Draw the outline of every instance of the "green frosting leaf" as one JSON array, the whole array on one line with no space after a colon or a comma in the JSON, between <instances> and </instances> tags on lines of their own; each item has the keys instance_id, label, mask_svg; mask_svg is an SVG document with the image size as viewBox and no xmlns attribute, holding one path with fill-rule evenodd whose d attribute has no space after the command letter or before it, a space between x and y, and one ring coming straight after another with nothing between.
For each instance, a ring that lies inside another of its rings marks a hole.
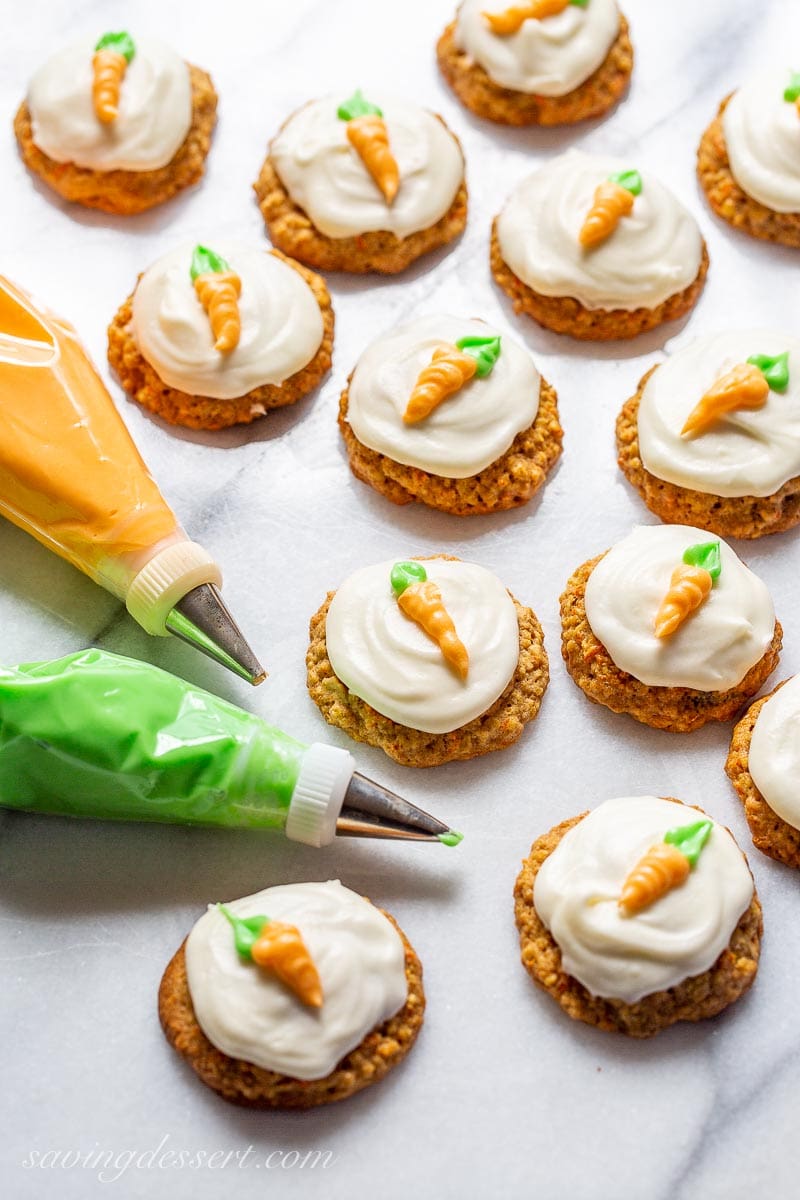
<instances>
[{"instance_id":1,"label":"green frosting leaf","mask_svg":"<svg viewBox=\"0 0 800 1200\"><path fill-rule=\"evenodd\" d=\"M783 97L786 102L795 102L800 96L800 72L793 72L788 85L783 92Z\"/></svg>"},{"instance_id":2,"label":"green frosting leaf","mask_svg":"<svg viewBox=\"0 0 800 1200\"><path fill-rule=\"evenodd\" d=\"M787 351L779 355L772 357L765 355L754 355L747 358L748 363L756 366L763 374L771 389L777 392L784 392L788 386L790 377L788 362L789 352Z\"/></svg>"},{"instance_id":3,"label":"green frosting leaf","mask_svg":"<svg viewBox=\"0 0 800 1200\"><path fill-rule=\"evenodd\" d=\"M628 170L612 174L608 177L610 182L614 182L629 191L632 195L637 196L641 194L643 186L641 175L637 170Z\"/></svg>"},{"instance_id":4,"label":"green frosting leaf","mask_svg":"<svg viewBox=\"0 0 800 1200\"><path fill-rule=\"evenodd\" d=\"M220 273L230 269L228 262L221 256L205 246L199 244L194 248L190 272L192 281L205 273Z\"/></svg>"},{"instance_id":5,"label":"green frosting leaf","mask_svg":"<svg viewBox=\"0 0 800 1200\"><path fill-rule=\"evenodd\" d=\"M588 6L588 0L569 0L569 4L579 7L584 8Z\"/></svg>"},{"instance_id":6,"label":"green frosting leaf","mask_svg":"<svg viewBox=\"0 0 800 1200\"><path fill-rule=\"evenodd\" d=\"M501 353L501 336L490 336L470 335L459 339L455 344L458 349L468 354L476 360L477 366L476 375L480 378L485 378L491 373Z\"/></svg>"},{"instance_id":7,"label":"green frosting leaf","mask_svg":"<svg viewBox=\"0 0 800 1200\"><path fill-rule=\"evenodd\" d=\"M230 923L234 931L234 938L236 949L240 956L247 959L252 959L252 948L264 927L271 919L262 915L256 915L244 918L236 917L224 904L217 904L217 909Z\"/></svg>"},{"instance_id":8,"label":"green frosting leaf","mask_svg":"<svg viewBox=\"0 0 800 1200\"><path fill-rule=\"evenodd\" d=\"M691 867L695 866L701 852L709 838L713 827L713 822L709 819L703 819L693 823L671 829L664 836L664 842L673 845L687 858Z\"/></svg>"},{"instance_id":9,"label":"green frosting leaf","mask_svg":"<svg viewBox=\"0 0 800 1200\"><path fill-rule=\"evenodd\" d=\"M124 56L127 62L131 62L135 54L135 44L130 34L124 31L118 32L108 32L99 39L95 46L95 52L105 49L112 50Z\"/></svg>"},{"instance_id":10,"label":"green frosting leaf","mask_svg":"<svg viewBox=\"0 0 800 1200\"><path fill-rule=\"evenodd\" d=\"M706 570L711 576L713 581L718 580L722 567L719 541L691 545L683 554L683 562L689 565L698 566Z\"/></svg>"},{"instance_id":11,"label":"green frosting leaf","mask_svg":"<svg viewBox=\"0 0 800 1200\"><path fill-rule=\"evenodd\" d=\"M422 563L410 561L396 562L391 571L390 578L392 589L397 597L409 586L417 582L425 582L427 578L427 573Z\"/></svg>"},{"instance_id":12,"label":"green frosting leaf","mask_svg":"<svg viewBox=\"0 0 800 1200\"><path fill-rule=\"evenodd\" d=\"M359 88L351 97L338 107L337 115L340 120L348 121L366 115L374 115L382 117L383 113L379 107L366 100Z\"/></svg>"}]
</instances>

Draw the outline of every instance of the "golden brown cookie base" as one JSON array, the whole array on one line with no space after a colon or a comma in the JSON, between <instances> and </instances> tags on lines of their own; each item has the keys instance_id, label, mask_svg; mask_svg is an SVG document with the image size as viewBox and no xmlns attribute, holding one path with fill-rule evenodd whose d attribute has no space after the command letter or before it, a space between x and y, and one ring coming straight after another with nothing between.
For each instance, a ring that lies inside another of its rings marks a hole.
<instances>
[{"instance_id":1,"label":"golden brown cookie base","mask_svg":"<svg viewBox=\"0 0 800 1200\"><path fill-rule=\"evenodd\" d=\"M667 523L693 525L727 538L753 539L792 528L800 522L800 476L791 479L772 495L765 497L722 497L689 489L660 479L646 470L641 461L638 437L638 415L640 402L647 382L658 366L654 366L642 377L635 395L626 402L617 418L616 431L618 463L623 473L638 492L649 509Z\"/></svg>"},{"instance_id":2,"label":"golden brown cookie base","mask_svg":"<svg viewBox=\"0 0 800 1200\"><path fill-rule=\"evenodd\" d=\"M736 181L731 170L721 117L731 97L730 95L722 101L717 115L702 135L697 157L697 174L710 205L716 214L735 228L756 238L800 248L800 213L779 213L769 208L747 194Z\"/></svg>"},{"instance_id":3,"label":"golden brown cookie base","mask_svg":"<svg viewBox=\"0 0 800 1200\"><path fill-rule=\"evenodd\" d=\"M256 420L272 409L293 404L315 388L330 368L334 326L334 315L328 290L321 277L276 251L270 252L298 272L311 288L323 316L323 337L318 350L307 365L279 385L265 384L235 399L223 400L185 393L164 383L139 350L132 328L133 292L119 309L108 329L108 360L125 391L139 404L172 424L196 429L215 430Z\"/></svg>"},{"instance_id":4,"label":"golden brown cookie base","mask_svg":"<svg viewBox=\"0 0 800 1200\"><path fill-rule=\"evenodd\" d=\"M522 963L535 982L561 1006L569 1017L611 1032L619 1032L635 1038L649 1038L678 1021L697 1021L716 1015L739 998L753 983L757 971L762 930L761 906L755 890L751 903L738 922L727 947L710 969L667 990L653 993L633 1004L594 996L581 984L563 970L560 948L534 909L533 892L536 877L543 862L555 849L565 834L583 819L585 813L559 824L535 841L516 881L514 892L516 922L519 931Z\"/></svg>"},{"instance_id":5,"label":"golden brown cookie base","mask_svg":"<svg viewBox=\"0 0 800 1200\"><path fill-rule=\"evenodd\" d=\"M452 479L432 474L422 469L401 464L381 453L370 449L358 440L347 420L349 384L342 393L338 421L354 475L396 504L406 504L416 501L457 516L484 514L510 509L526 503L541 487L560 454L563 431L560 425L555 390L542 378L540 388L539 408L534 422L517 436L505 454L478 474L467 478Z\"/></svg>"},{"instance_id":6,"label":"golden brown cookie base","mask_svg":"<svg viewBox=\"0 0 800 1200\"><path fill-rule=\"evenodd\" d=\"M429 767L452 761L465 760L508 747L520 737L526 724L536 718L549 678L548 661L544 646L542 629L532 610L519 604L512 595L519 623L520 653L517 668L507 688L486 712L454 731L442 734L424 733L396 723L350 692L334 672L327 653L325 630L327 612L335 592L331 592L310 622L310 644L306 658L308 692L327 722L341 729L355 740L379 747L396 761L406 766ZM451 555L433 556L452 560Z\"/></svg>"},{"instance_id":7,"label":"golden brown cookie base","mask_svg":"<svg viewBox=\"0 0 800 1200\"><path fill-rule=\"evenodd\" d=\"M419 257L452 241L464 231L467 215L467 184L462 182L448 211L432 226L403 238L386 231L369 232L355 237L331 238L320 232L301 208L292 201L268 155L253 186L271 241L285 253L315 268L330 271L342 271L359 274L373 272L392 274L401 272Z\"/></svg>"},{"instance_id":8,"label":"golden brown cookie base","mask_svg":"<svg viewBox=\"0 0 800 1200\"><path fill-rule=\"evenodd\" d=\"M517 277L502 257L497 234L496 218L492 229L490 262L495 281L510 298L516 313L525 313L544 327L580 340L600 341L630 339L669 321L677 320L693 308L703 288L709 265L708 251L704 241L702 258L698 275L689 287L673 295L656 307L631 310L588 309L573 297L549 297L536 292Z\"/></svg>"},{"instance_id":9,"label":"golden brown cookie base","mask_svg":"<svg viewBox=\"0 0 800 1200\"><path fill-rule=\"evenodd\" d=\"M580 566L569 579L560 600L562 627L562 655L570 675L588 698L618 713L627 713L638 721L652 727L678 733L694 731L710 721L732 720L748 700L757 693L778 662L782 641L782 628L776 620L773 638L764 655L735 687L721 692L709 692L683 687L648 686L616 666L607 650L596 638L587 619L585 604L586 586L591 572L605 555L601 554Z\"/></svg>"},{"instance_id":10,"label":"golden brown cookie base","mask_svg":"<svg viewBox=\"0 0 800 1200\"><path fill-rule=\"evenodd\" d=\"M196 1019L188 987L185 958L185 940L168 965L160 985L158 998L159 1018L168 1041L206 1085L228 1101L241 1106L263 1109L306 1109L345 1099L380 1080L405 1057L416 1039L423 1021L425 1005L420 961L404 934L390 914L384 913L402 937L405 953L405 971L408 984L408 999L400 1011L366 1036L359 1045L342 1059L331 1074L319 1080L303 1081L229 1056L215 1047L204 1034Z\"/></svg>"},{"instance_id":11,"label":"golden brown cookie base","mask_svg":"<svg viewBox=\"0 0 800 1200\"><path fill-rule=\"evenodd\" d=\"M752 736L761 708L788 681L782 681L772 692L755 702L734 728L725 770L743 804L746 818L751 831L753 843L760 851L774 859L791 867L800 868L800 831L780 817L770 806L758 789L749 772L749 753Z\"/></svg>"},{"instance_id":12,"label":"golden brown cookie base","mask_svg":"<svg viewBox=\"0 0 800 1200\"><path fill-rule=\"evenodd\" d=\"M606 58L591 76L570 93L560 97L547 97L519 92L496 84L482 67L455 45L455 20L443 31L437 46L437 58L442 74L464 105L477 116L502 124L514 126L549 126L569 124L603 115L617 103L627 88L633 65L633 49L629 38L627 21L621 14L619 33Z\"/></svg>"},{"instance_id":13,"label":"golden brown cookie base","mask_svg":"<svg viewBox=\"0 0 800 1200\"><path fill-rule=\"evenodd\" d=\"M116 215L131 215L145 211L167 200L202 177L216 119L217 96L209 74L189 63L192 93L192 120L187 136L173 158L164 167L147 171L114 170L105 172L54 161L33 142L31 116L25 101L19 106L14 122L14 128L21 155L25 165L66 200Z\"/></svg>"}]
</instances>

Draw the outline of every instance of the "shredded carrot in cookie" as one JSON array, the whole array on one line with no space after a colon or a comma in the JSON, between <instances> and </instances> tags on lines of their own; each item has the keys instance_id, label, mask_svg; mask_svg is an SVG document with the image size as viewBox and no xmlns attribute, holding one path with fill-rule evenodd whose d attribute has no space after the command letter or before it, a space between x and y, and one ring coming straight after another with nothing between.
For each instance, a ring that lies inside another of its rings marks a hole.
<instances>
[{"instance_id":1,"label":"shredded carrot in cookie","mask_svg":"<svg viewBox=\"0 0 800 1200\"><path fill-rule=\"evenodd\" d=\"M390 148L388 132L384 118L374 112L348 120L346 128L347 136L389 205L393 202L399 187L399 167Z\"/></svg>"},{"instance_id":2,"label":"shredded carrot in cookie","mask_svg":"<svg viewBox=\"0 0 800 1200\"><path fill-rule=\"evenodd\" d=\"M689 415L681 431L681 436L704 433L727 413L744 409L759 409L765 405L769 392L769 384L762 370L749 362L737 365L718 379L703 396Z\"/></svg>"},{"instance_id":3,"label":"shredded carrot in cookie","mask_svg":"<svg viewBox=\"0 0 800 1200\"><path fill-rule=\"evenodd\" d=\"M194 286L199 299L209 316L212 332L215 339L215 349L221 352L231 352L238 344L241 332L241 321L238 302L241 291L241 280L233 270L211 271L198 275L194 280Z\"/></svg>"},{"instance_id":4,"label":"shredded carrot in cookie","mask_svg":"<svg viewBox=\"0 0 800 1200\"><path fill-rule=\"evenodd\" d=\"M652 846L625 878L618 904L629 916L649 906L673 889L681 885L689 875L691 868L690 860L674 845L664 842Z\"/></svg>"},{"instance_id":5,"label":"shredded carrot in cookie","mask_svg":"<svg viewBox=\"0 0 800 1200\"><path fill-rule=\"evenodd\" d=\"M713 577L705 568L685 563L681 563L672 573L669 590L662 601L655 619L655 633L657 638L665 638L674 633L690 614L700 607L710 592L713 584Z\"/></svg>"},{"instance_id":6,"label":"shredded carrot in cookie","mask_svg":"<svg viewBox=\"0 0 800 1200\"><path fill-rule=\"evenodd\" d=\"M530 0L526 4L512 6L499 13L482 12L482 16L486 19L493 33L499 36L508 36L516 33L525 21L529 19L540 19L561 13L569 4L571 0Z\"/></svg>"},{"instance_id":7,"label":"shredded carrot in cookie","mask_svg":"<svg viewBox=\"0 0 800 1200\"><path fill-rule=\"evenodd\" d=\"M454 346L443 346L435 349L430 363L419 374L403 415L403 421L409 425L423 420L448 397L461 389L476 373L478 365L474 356L463 352Z\"/></svg>"},{"instance_id":8,"label":"shredded carrot in cookie","mask_svg":"<svg viewBox=\"0 0 800 1200\"><path fill-rule=\"evenodd\" d=\"M585 247L592 247L601 243L613 233L622 217L631 213L634 203L634 196L630 190L611 180L606 180L596 188L592 205L579 232L579 242Z\"/></svg>"},{"instance_id":9,"label":"shredded carrot in cookie","mask_svg":"<svg viewBox=\"0 0 800 1200\"><path fill-rule=\"evenodd\" d=\"M462 679L466 679L469 665L468 651L457 635L454 622L444 606L440 589L433 581L426 579L407 586L397 597L397 603L405 615L416 622L439 646L445 659L457 672Z\"/></svg>"},{"instance_id":10,"label":"shredded carrot in cookie","mask_svg":"<svg viewBox=\"0 0 800 1200\"><path fill-rule=\"evenodd\" d=\"M322 987L317 969L297 927L281 922L270 920L262 929L251 949L252 961L275 974L306 1006L321 1008L323 1001Z\"/></svg>"}]
</instances>

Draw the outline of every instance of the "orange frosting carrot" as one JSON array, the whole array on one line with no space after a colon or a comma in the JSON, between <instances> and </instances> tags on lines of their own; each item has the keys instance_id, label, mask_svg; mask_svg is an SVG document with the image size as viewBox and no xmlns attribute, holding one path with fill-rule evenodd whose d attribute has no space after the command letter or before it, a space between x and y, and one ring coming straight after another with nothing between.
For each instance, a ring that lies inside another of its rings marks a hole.
<instances>
[{"instance_id":1,"label":"orange frosting carrot","mask_svg":"<svg viewBox=\"0 0 800 1200\"><path fill-rule=\"evenodd\" d=\"M127 69L128 63L124 55L112 49L101 49L93 55L93 81L92 96L95 114L104 125L113 122L118 114L121 83Z\"/></svg>"},{"instance_id":2,"label":"orange frosting carrot","mask_svg":"<svg viewBox=\"0 0 800 1200\"><path fill-rule=\"evenodd\" d=\"M348 120L346 128L347 136L389 205L393 202L399 187L399 170L397 162L390 149L388 131L383 117L373 112Z\"/></svg>"},{"instance_id":3,"label":"orange frosting carrot","mask_svg":"<svg viewBox=\"0 0 800 1200\"><path fill-rule=\"evenodd\" d=\"M323 1001L322 987L317 969L297 927L281 922L270 920L262 929L250 951L252 959L257 965L274 973L306 1006L321 1008Z\"/></svg>"},{"instance_id":4,"label":"orange frosting carrot","mask_svg":"<svg viewBox=\"0 0 800 1200\"><path fill-rule=\"evenodd\" d=\"M676 846L666 842L662 842L651 847L630 872L624 881L618 904L628 916L644 909L684 882L690 873L691 862Z\"/></svg>"},{"instance_id":5,"label":"orange frosting carrot","mask_svg":"<svg viewBox=\"0 0 800 1200\"><path fill-rule=\"evenodd\" d=\"M469 656L466 648L457 635L453 621L444 605L439 587L430 579L408 585L397 597L398 604L405 615L416 622L439 646L445 659L457 672L462 679L466 679L469 665Z\"/></svg>"},{"instance_id":6,"label":"orange frosting carrot","mask_svg":"<svg viewBox=\"0 0 800 1200\"><path fill-rule=\"evenodd\" d=\"M241 291L241 280L233 270L211 271L198 275L194 280L194 286L199 299L209 316L212 332L215 338L215 349L221 352L231 352L238 344L241 332L241 322L238 301Z\"/></svg>"},{"instance_id":7,"label":"orange frosting carrot","mask_svg":"<svg viewBox=\"0 0 800 1200\"><path fill-rule=\"evenodd\" d=\"M750 362L737 365L718 379L704 395L690 413L681 431L681 435L704 433L727 413L744 409L759 409L765 405L769 392L769 384L763 372Z\"/></svg>"},{"instance_id":8,"label":"orange frosting carrot","mask_svg":"<svg viewBox=\"0 0 800 1200\"><path fill-rule=\"evenodd\" d=\"M526 4L512 6L500 13L483 12L482 16L487 20L492 32L499 36L508 36L516 33L526 19L540 19L561 13L569 4L571 0L529 0Z\"/></svg>"},{"instance_id":9,"label":"orange frosting carrot","mask_svg":"<svg viewBox=\"0 0 800 1200\"><path fill-rule=\"evenodd\" d=\"M449 396L461 389L476 373L478 364L475 357L461 351L457 347L448 345L437 348L434 352L430 364L423 369L417 379L403 416L403 421L408 424L416 423L424 419Z\"/></svg>"},{"instance_id":10,"label":"orange frosting carrot","mask_svg":"<svg viewBox=\"0 0 800 1200\"><path fill-rule=\"evenodd\" d=\"M596 188L592 205L585 219L579 234L579 242L586 247L592 247L599 244L614 232L622 216L630 214L634 203L634 196L630 190L611 180L606 180Z\"/></svg>"},{"instance_id":11,"label":"orange frosting carrot","mask_svg":"<svg viewBox=\"0 0 800 1200\"><path fill-rule=\"evenodd\" d=\"M704 602L711 590L713 583L713 576L705 568L683 562L672 573L669 589L661 603L655 621L655 633L658 638L668 637Z\"/></svg>"}]
</instances>

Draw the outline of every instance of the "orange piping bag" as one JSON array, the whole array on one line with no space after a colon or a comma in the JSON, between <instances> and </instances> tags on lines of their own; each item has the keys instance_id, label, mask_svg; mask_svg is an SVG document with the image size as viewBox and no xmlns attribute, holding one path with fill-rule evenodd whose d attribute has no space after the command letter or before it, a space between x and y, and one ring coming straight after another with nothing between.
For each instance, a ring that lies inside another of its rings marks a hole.
<instances>
[{"instance_id":1,"label":"orange piping bag","mask_svg":"<svg viewBox=\"0 0 800 1200\"><path fill-rule=\"evenodd\" d=\"M265 679L264 671L223 602L218 589L222 581L220 568L203 548L188 538L149 472L109 394L69 323L40 308L21 290L0 275L0 411L3 415L0 442L0 513L121 600L144 630L155 636L177 635L255 685Z\"/></svg>"}]
</instances>

